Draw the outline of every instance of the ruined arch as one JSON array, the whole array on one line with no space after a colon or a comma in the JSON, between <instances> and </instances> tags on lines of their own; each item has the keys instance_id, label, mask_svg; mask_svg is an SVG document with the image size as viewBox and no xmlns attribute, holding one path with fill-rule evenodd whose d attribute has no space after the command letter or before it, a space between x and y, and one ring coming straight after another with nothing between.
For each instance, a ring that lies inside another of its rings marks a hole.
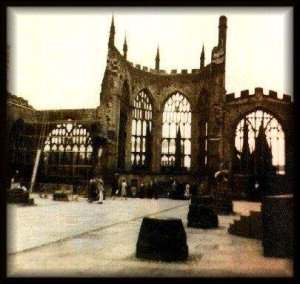
<instances>
[{"instance_id":1,"label":"ruined arch","mask_svg":"<svg viewBox=\"0 0 300 284\"><path fill-rule=\"evenodd\" d=\"M262 107L257 107L239 116L239 119L235 121L233 131L233 139L232 143L234 150L234 155L237 155L241 164L245 163L245 156L249 156L250 159L256 148L257 139L261 132L264 135L272 156L272 164L276 169L277 174L285 174L286 156L286 136L284 127L278 115L274 115L274 113Z\"/></svg>"},{"instance_id":2,"label":"ruined arch","mask_svg":"<svg viewBox=\"0 0 300 284\"><path fill-rule=\"evenodd\" d=\"M264 111L264 112L268 113L278 120L282 127L284 132L286 132L288 129L288 125L287 125L285 120L282 117L279 112L274 109L261 105L257 105L255 106L247 107L247 108L241 111L239 111L232 121L232 129L235 129L241 119L249 114L258 110Z\"/></svg>"}]
</instances>

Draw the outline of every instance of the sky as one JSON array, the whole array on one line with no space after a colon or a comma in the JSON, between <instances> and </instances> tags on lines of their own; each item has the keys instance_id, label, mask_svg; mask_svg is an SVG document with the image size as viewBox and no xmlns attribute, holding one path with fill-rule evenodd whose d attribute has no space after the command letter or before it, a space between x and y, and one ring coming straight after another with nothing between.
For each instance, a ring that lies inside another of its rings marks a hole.
<instances>
[{"instance_id":1,"label":"sky","mask_svg":"<svg viewBox=\"0 0 300 284\"><path fill-rule=\"evenodd\" d=\"M224 14L227 18L226 92L238 94L247 88L252 93L255 87L263 87L266 94L270 90L277 91L280 97L283 93L293 95L293 49L292 27L293 9L288 7L282 8L269 7L255 8L235 8L229 7L211 8L203 7L181 8L132 8L128 7L68 8L22 8L8 7L8 37L7 41L9 50L8 81L8 92L27 99L31 105L37 109L51 109L92 108L98 107L102 80L106 65L107 47L112 14L114 14L116 31L115 45L121 52L126 32L128 47L128 60L134 63L154 68L156 51L158 44L160 49L160 68L169 71L173 69L190 69L199 68L202 45L204 44L206 58L205 63L210 64L212 48L218 44L218 17Z\"/></svg>"}]
</instances>

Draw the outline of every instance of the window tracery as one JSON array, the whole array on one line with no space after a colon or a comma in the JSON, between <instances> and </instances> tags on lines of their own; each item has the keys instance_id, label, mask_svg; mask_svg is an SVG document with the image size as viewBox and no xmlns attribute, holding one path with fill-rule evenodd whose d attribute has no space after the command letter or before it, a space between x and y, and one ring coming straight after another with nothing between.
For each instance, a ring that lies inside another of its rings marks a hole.
<instances>
[{"instance_id":1,"label":"window tracery","mask_svg":"<svg viewBox=\"0 0 300 284\"><path fill-rule=\"evenodd\" d=\"M131 146L131 164L133 169L145 169L150 167L151 154L151 150L152 114L152 105L149 97L143 89L135 98L133 103L132 118Z\"/></svg>"},{"instance_id":2,"label":"window tracery","mask_svg":"<svg viewBox=\"0 0 300 284\"><path fill-rule=\"evenodd\" d=\"M278 174L285 174L285 137L284 132L281 125L276 118L267 112L259 109L250 113L240 120L237 126L235 136L235 146L238 152L238 158L241 158L244 143L245 131L247 131L246 137L248 137L248 141L246 141L249 146L250 154L255 150L255 142L258 135L260 127L263 127L267 142L270 148L272 155L272 163L276 168Z\"/></svg>"},{"instance_id":3,"label":"window tracery","mask_svg":"<svg viewBox=\"0 0 300 284\"><path fill-rule=\"evenodd\" d=\"M173 168L176 166L176 155L180 156L180 161L177 165L180 165L180 168L184 168L189 169L191 165L191 122L192 116L190 104L187 99L182 93L176 92L166 102L164 108L163 114L162 137L162 148L161 163L162 169L167 168ZM180 149L177 149L176 145L176 139L179 146L179 139L180 141Z\"/></svg>"},{"instance_id":4,"label":"window tracery","mask_svg":"<svg viewBox=\"0 0 300 284\"><path fill-rule=\"evenodd\" d=\"M83 178L87 178L92 165L92 153L93 151L90 134L81 124L78 124L69 120L67 123L57 124L56 128L51 131L46 139L43 149L43 158L45 174L51 176L63 176Z\"/></svg>"}]
</instances>

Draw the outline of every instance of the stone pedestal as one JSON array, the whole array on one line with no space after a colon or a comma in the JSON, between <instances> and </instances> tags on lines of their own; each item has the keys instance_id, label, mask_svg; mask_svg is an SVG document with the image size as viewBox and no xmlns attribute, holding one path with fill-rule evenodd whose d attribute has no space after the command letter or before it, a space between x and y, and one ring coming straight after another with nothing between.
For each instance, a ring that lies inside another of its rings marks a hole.
<instances>
[{"instance_id":1,"label":"stone pedestal","mask_svg":"<svg viewBox=\"0 0 300 284\"><path fill-rule=\"evenodd\" d=\"M216 213L215 213L213 209L207 206L196 204L194 203L189 206L189 210L187 220L188 218L188 227L200 228L204 229L217 228L218 226L218 217Z\"/></svg>"},{"instance_id":2,"label":"stone pedestal","mask_svg":"<svg viewBox=\"0 0 300 284\"><path fill-rule=\"evenodd\" d=\"M187 259L188 255L188 248L187 244L186 235L181 219L165 219L167 220L154 219L145 217L142 222L136 247L136 257L141 258L154 260L171 261L182 261Z\"/></svg>"}]
</instances>

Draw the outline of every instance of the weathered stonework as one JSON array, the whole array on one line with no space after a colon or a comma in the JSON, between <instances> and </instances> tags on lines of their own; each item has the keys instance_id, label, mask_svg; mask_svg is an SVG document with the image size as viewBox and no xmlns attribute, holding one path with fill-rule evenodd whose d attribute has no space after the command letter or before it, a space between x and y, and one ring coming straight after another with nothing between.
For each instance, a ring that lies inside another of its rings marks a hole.
<instances>
[{"instance_id":1,"label":"weathered stonework","mask_svg":"<svg viewBox=\"0 0 300 284\"><path fill-rule=\"evenodd\" d=\"M274 115L282 125L286 139L286 171L288 175L293 163L293 105L290 96L284 95L283 99L279 99L276 92L271 91L266 96L261 88L256 88L254 94L250 96L249 91L242 91L240 97L235 98L233 94L226 94L225 80L227 18L222 15L219 20L218 44L212 50L211 63L204 65L204 52L201 56L200 69L193 69L190 74L187 70L173 70L169 73L159 68L159 57L157 57L155 69L139 65L135 65L127 60L127 44L123 56L114 45L114 39L115 29L112 25L108 48L107 63L100 96L100 105L94 109L57 110L37 111L21 98L10 95L8 101L8 132L18 119L22 119L26 123L37 126L37 132L42 127L43 117L47 122L50 130L58 123L71 119L82 124L93 136L100 136L105 138L107 142L104 147L101 165L104 175L111 176L116 172L132 177L143 175L148 177L154 175L162 177L161 167L162 117L165 103L172 94L178 92L185 96L191 105L192 118L191 129L191 167L189 172L184 174L184 179L193 179L205 176L211 176L218 170L223 167L231 169L231 161L234 145L235 129L240 119L253 110L262 109ZM131 166L131 132L133 103L135 98L143 89L151 99L153 116L152 120L153 128L152 158L150 169L141 173L135 172ZM205 141L206 137L205 128L206 122L208 127L208 135L207 164L205 164ZM124 143L125 150L124 155L120 152L120 143ZM123 158L125 162L122 169L118 164ZM125 125L120 125L120 121L125 121ZM123 142L120 137L126 137Z\"/></svg>"}]
</instances>

